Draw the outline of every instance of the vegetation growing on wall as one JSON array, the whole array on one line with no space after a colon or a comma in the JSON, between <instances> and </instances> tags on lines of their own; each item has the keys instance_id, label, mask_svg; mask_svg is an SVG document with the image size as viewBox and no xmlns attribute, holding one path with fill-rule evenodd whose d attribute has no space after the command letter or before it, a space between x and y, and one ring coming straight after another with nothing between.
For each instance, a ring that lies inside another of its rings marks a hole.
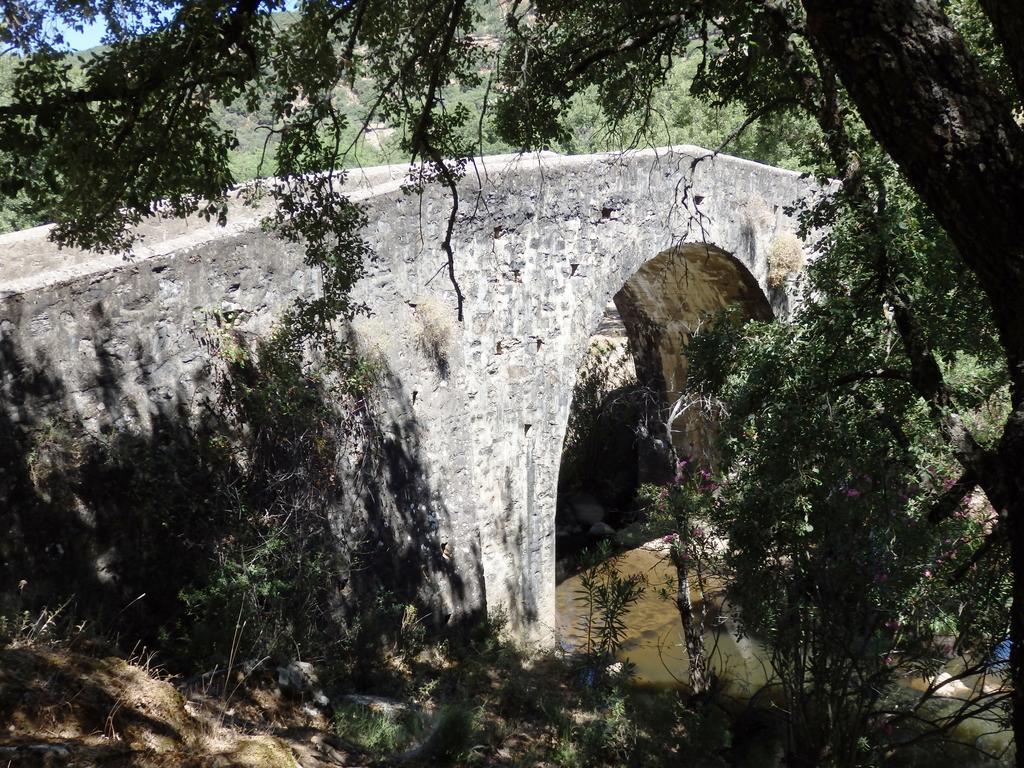
<instances>
[{"instance_id":1,"label":"vegetation growing on wall","mask_svg":"<svg viewBox=\"0 0 1024 768\"><path fill-rule=\"evenodd\" d=\"M375 657L395 644L409 650L430 617L416 611L423 564L406 556L404 572L372 565L401 556L382 531L389 525L386 509L369 519L358 495L359 467L350 463L357 452L371 467L378 440L371 400L384 371L350 356L308 356L286 325L265 339L252 340L242 333L236 319L219 314L210 320L208 341L215 378L214 397L198 412L159 421L153 435L116 432L98 438L71 422L47 422L35 431L12 433L11 457L23 446L25 476L5 487L5 498L18 509L4 545L4 580L24 585L6 615L35 614L68 600L64 613L102 633L119 634L159 651L162 662L182 671L271 666L295 657L330 661L324 672L349 678L366 667L347 666L346 659ZM380 478L365 478L366 493L374 493Z\"/></svg>"},{"instance_id":2,"label":"vegetation growing on wall","mask_svg":"<svg viewBox=\"0 0 1024 768\"><path fill-rule=\"evenodd\" d=\"M769 247L768 260L769 264L768 285L774 288L781 287L787 279L801 271L806 263L806 257L803 251L803 244L799 237L792 233L780 233L773 241Z\"/></svg>"}]
</instances>

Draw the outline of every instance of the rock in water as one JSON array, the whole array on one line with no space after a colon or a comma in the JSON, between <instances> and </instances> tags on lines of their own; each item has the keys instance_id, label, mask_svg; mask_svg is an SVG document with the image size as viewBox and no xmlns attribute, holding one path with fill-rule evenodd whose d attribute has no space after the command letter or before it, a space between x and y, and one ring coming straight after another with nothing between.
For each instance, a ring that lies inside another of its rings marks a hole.
<instances>
[{"instance_id":1,"label":"rock in water","mask_svg":"<svg viewBox=\"0 0 1024 768\"><path fill-rule=\"evenodd\" d=\"M592 496L585 494L578 494L569 501L569 508L574 518L580 523L590 526L604 521L606 514L604 507Z\"/></svg>"}]
</instances>

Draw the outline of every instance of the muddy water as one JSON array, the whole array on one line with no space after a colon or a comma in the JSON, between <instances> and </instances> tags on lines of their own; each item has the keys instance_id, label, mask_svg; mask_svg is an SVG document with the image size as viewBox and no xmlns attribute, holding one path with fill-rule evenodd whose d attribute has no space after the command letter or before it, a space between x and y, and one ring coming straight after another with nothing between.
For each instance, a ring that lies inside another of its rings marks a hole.
<instances>
[{"instance_id":1,"label":"muddy water","mask_svg":"<svg viewBox=\"0 0 1024 768\"><path fill-rule=\"evenodd\" d=\"M635 665L636 680L641 685L659 687L684 686L688 675L688 659L682 643L680 621L673 603L658 596L656 587L674 576L674 570L663 554L642 549L634 549L623 554L618 570L624 575L643 573L651 585L625 618L630 632L618 657ZM737 640L734 623L715 606L709 606L709 617L715 629L706 633L705 644L716 670L731 694L747 698L766 683L765 651L759 643L748 638ZM574 575L557 586L558 638L565 649L580 649L584 643L585 634L581 626L584 609L575 599L580 585L580 578ZM700 605L698 593L692 593L695 608ZM712 603L716 593L712 585Z\"/></svg>"},{"instance_id":2,"label":"muddy water","mask_svg":"<svg viewBox=\"0 0 1024 768\"><path fill-rule=\"evenodd\" d=\"M674 604L658 595L656 588L648 588L625 619L628 629L627 639L619 655L619 660L627 660L635 666L636 681L640 686L685 688L688 672L687 656L682 641L681 625ZM705 644L727 694L742 699L749 698L765 684L768 678L767 653L763 645L749 638L736 639L735 625L728 616L728 607L720 608L720 592L711 587L708 624L715 624L715 630L705 633ZM559 643L567 650L583 648L585 635L580 623L584 607L575 600L581 582L577 575L560 582L556 592ZM643 573L651 585L663 584L674 575L674 570L663 554L642 549L634 549L623 554L618 569L622 575ZM999 753L1005 749L1012 737L1007 731L993 733L993 723L971 719L964 723L951 735L955 740ZM980 690L998 682L991 675L988 681L965 679L966 688L952 689L948 693L954 696L969 696L972 689ZM907 696L924 688L925 682L918 678L907 678L902 683ZM931 705L937 711L953 710L960 702L956 699L936 699ZM980 759L963 765L993 765ZM697 606L700 597L694 592L691 596ZM952 664L946 674L956 672Z\"/></svg>"}]
</instances>

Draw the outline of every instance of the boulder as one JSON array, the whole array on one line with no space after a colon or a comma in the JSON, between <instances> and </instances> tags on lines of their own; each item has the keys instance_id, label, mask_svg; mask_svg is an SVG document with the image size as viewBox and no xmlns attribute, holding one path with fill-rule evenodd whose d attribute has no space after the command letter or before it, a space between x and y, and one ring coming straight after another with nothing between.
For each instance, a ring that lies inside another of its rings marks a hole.
<instances>
[{"instance_id":1,"label":"boulder","mask_svg":"<svg viewBox=\"0 0 1024 768\"><path fill-rule=\"evenodd\" d=\"M592 537L601 537L599 538L611 537L615 535L615 530L609 525L603 522L596 522L589 528L588 535Z\"/></svg>"},{"instance_id":2,"label":"boulder","mask_svg":"<svg viewBox=\"0 0 1024 768\"><path fill-rule=\"evenodd\" d=\"M374 695L358 694L345 694L339 699L342 704L363 707L375 713L396 717L410 711L415 711L421 709L418 705L410 704L397 700Z\"/></svg>"},{"instance_id":3,"label":"boulder","mask_svg":"<svg viewBox=\"0 0 1024 768\"><path fill-rule=\"evenodd\" d=\"M627 526L620 528L616 531L615 538L616 545L620 548L626 550L642 547L647 543L650 535L646 525L641 522L635 522Z\"/></svg>"},{"instance_id":4,"label":"boulder","mask_svg":"<svg viewBox=\"0 0 1024 768\"><path fill-rule=\"evenodd\" d=\"M304 698L308 696L318 706L325 707L330 703L320 688L320 684L313 665L308 662L300 661L294 661L285 666L278 667L278 687L284 694Z\"/></svg>"},{"instance_id":5,"label":"boulder","mask_svg":"<svg viewBox=\"0 0 1024 768\"><path fill-rule=\"evenodd\" d=\"M579 494L572 497L568 504L569 510L575 520L587 526L591 526L604 521L606 514L606 510L594 497L587 494Z\"/></svg>"},{"instance_id":6,"label":"boulder","mask_svg":"<svg viewBox=\"0 0 1024 768\"><path fill-rule=\"evenodd\" d=\"M948 672L942 671L931 681L930 685L937 686L935 693L938 696L965 699L971 697L972 691L962 680L954 679Z\"/></svg>"}]
</instances>

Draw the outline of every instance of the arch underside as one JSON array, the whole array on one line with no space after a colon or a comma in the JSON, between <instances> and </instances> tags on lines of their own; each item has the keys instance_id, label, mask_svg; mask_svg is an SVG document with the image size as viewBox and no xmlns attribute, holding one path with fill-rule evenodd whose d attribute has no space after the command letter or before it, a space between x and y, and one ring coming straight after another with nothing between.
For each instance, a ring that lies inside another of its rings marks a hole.
<instances>
[{"instance_id":1,"label":"arch underside","mask_svg":"<svg viewBox=\"0 0 1024 768\"><path fill-rule=\"evenodd\" d=\"M745 319L770 320L773 316L772 308L756 280L739 260L717 247L701 244L685 244L664 251L642 265L614 297L615 306L623 320L639 382L660 393L664 405L671 404L682 395L688 376L686 349L691 339L723 310L735 307ZM700 415L688 410L672 426L672 437L677 453L689 456L709 451L710 434Z\"/></svg>"},{"instance_id":2,"label":"arch underside","mask_svg":"<svg viewBox=\"0 0 1024 768\"><path fill-rule=\"evenodd\" d=\"M746 265L720 247L699 243L673 246L642 262L613 295L601 319L590 328L583 365L588 367L585 392L569 443L561 432L556 446L565 448L559 460L557 502L553 510L556 523L556 573L570 575L581 550L593 547L597 537L607 536L636 523L635 498L640 484L669 482L675 473L674 457L693 457L706 466L714 466L716 418L700 403L689 403L673 418L673 404L683 405L688 374L687 348L693 338L729 308L745 320L772 320L773 310L763 290Z\"/></svg>"}]
</instances>

